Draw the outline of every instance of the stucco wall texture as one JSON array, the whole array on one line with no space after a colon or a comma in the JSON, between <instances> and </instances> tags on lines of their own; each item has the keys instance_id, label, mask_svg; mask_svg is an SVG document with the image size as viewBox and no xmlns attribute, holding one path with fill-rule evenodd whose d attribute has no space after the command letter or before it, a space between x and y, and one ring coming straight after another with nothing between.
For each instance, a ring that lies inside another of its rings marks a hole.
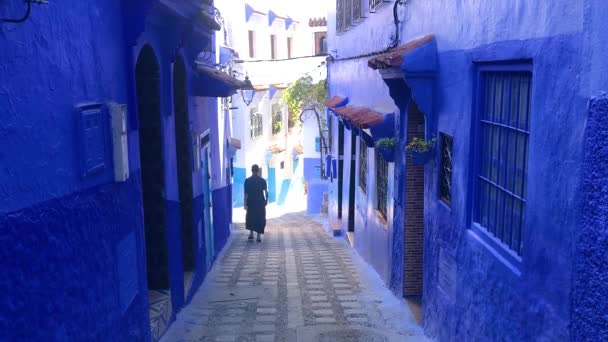
<instances>
[{"instance_id":1,"label":"stucco wall texture","mask_svg":"<svg viewBox=\"0 0 608 342\"><path fill-rule=\"evenodd\" d=\"M435 34L437 44L438 70L435 76L433 110L425 115L437 126L430 127L432 136L444 132L454 137L451 208L443 205L438 198L438 161L427 163L425 174L425 232L423 322L426 333L440 340L511 340L515 341L588 339L592 336L583 331L571 334L572 312L581 305L573 295L573 255L586 247L575 248L580 211L578 204L580 178L583 172L583 145L587 115L587 98L607 85L592 73L603 64L596 58L599 47L587 45L595 35L582 29L588 27L598 30L603 27L590 9L605 6L598 1L525 1L469 3L442 0L430 2L411 1L399 8L401 44L428 34ZM531 60L533 78L532 107L524 245L521 260L509 261L470 230L472 197L471 173L472 153L477 146L471 137L476 69L476 62ZM357 224L355 230L355 247L393 289L397 286L400 266L390 254L402 253L402 227L396 224L385 229L373 222L373 197L357 190ZM348 96L351 104L371 107L396 106L379 74L367 67L367 58L330 62L329 81L330 95ZM381 8L345 33L335 34L335 7L329 15L329 52L338 59L385 48L394 34L392 4ZM438 280L446 275L440 264L452 262L456 271L453 288L441 289ZM403 183L402 174L389 182L397 199ZM590 309L585 312L589 322L603 321L600 311ZM605 280L599 269L587 279L593 283ZM600 127L587 127L588 137ZM380 246L389 246L392 250L385 254ZM402 220L401 213L395 212L395 220ZM600 156L588 162L602 163ZM347 198L348 188L345 184L343 198ZM329 200L337 202L335 191ZM337 217L336 209L329 216ZM598 204L607 201L604 196Z\"/></svg>"},{"instance_id":2,"label":"stucco wall texture","mask_svg":"<svg viewBox=\"0 0 608 342\"><path fill-rule=\"evenodd\" d=\"M78 158L77 130L75 106L80 103L113 101L124 104L127 97L125 77L125 52L122 44L121 1L115 0L97 4L80 2L64 6L34 6L30 19L21 25L0 24L0 144L0 237L2 279L0 283L0 340L146 340L150 336L143 244L143 219L140 210L132 210L141 206L140 178L137 169L132 173L128 182L112 184L111 163L103 173L82 181ZM136 232L136 264L137 294L124 313L119 303L117 244L131 232ZM0 3L1 16L20 16L23 10L21 2ZM134 141L138 137L130 133L129 140Z\"/></svg>"},{"instance_id":3,"label":"stucco wall texture","mask_svg":"<svg viewBox=\"0 0 608 342\"><path fill-rule=\"evenodd\" d=\"M0 23L0 144L0 210L0 269L3 276L0 282L0 340L43 340L47 341L88 340L143 341L150 340L144 226L143 217L134 67L140 50L147 44L153 48L160 67L161 112L167 219L167 236L173 317L189 299L185 296L182 260L172 87L172 64L177 53L181 54L186 64L188 82L194 82L191 65L206 44L214 45L213 33L206 35L197 30L186 36L188 26L177 16L168 14L172 5L184 12L185 4L153 6L157 1L129 1L111 0L99 3L81 2L66 5L53 2L44 6L33 6L31 17L23 24ZM83 179L80 164L76 105L83 103L108 103L128 103L129 180L122 183L114 183L109 126L104 147L106 165L103 171ZM189 110L192 133L200 134L210 129L213 203L218 210L214 212L215 253L225 245L230 232L230 214L224 209L230 207L230 186L223 176L225 167L222 147L226 117L217 118L218 99L189 95ZM193 171L194 241L198 240L196 266L192 290L200 285L207 272L203 226L203 170ZM20 2L0 2L0 17L16 17L24 13Z\"/></svg>"}]
</instances>

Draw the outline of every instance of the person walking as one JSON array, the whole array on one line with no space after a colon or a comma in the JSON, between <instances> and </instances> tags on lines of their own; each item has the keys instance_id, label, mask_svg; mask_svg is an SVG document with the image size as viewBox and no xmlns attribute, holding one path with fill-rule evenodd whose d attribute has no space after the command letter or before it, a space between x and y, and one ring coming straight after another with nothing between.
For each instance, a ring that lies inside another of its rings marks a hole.
<instances>
[{"instance_id":1,"label":"person walking","mask_svg":"<svg viewBox=\"0 0 608 342\"><path fill-rule=\"evenodd\" d=\"M252 176L246 179L244 186L245 190L244 198L245 202L246 218L246 228L251 231L248 239L251 240L254 238L254 230L257 234L257 242L261 242L261 238L260 235L264 234L264 231L266 223L266 206L268 201L267 181L260 176L260 170L258 165L254 164L251 169L252 173Z\"/></svg>"}]
</instances>

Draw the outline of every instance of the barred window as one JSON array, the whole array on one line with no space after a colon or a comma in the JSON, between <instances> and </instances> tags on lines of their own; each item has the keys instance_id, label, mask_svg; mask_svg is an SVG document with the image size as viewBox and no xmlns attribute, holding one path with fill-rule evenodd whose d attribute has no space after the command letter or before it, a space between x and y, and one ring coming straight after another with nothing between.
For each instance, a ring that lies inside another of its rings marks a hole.
<instances>
[{"instance_id":1,"label":"barred window","mask_svg":"<svg viewBox=\"0 0 608 342\"><path fill-rule=\"evenodd\" d=\"M346 0L336 0L336 32L340 33L341 32L345 31L344 23L344 19L345 13L344 7Z\"/></svg>"},{"instance_id":2,"label":"barred window","mask_svg":"<svg viewBox=\"0 0 608 342\"><path fill-rule=\"evenodd\" d=\"M452 154L453 138L446 134L440 132L441 161L439 173L440 177L439 184L439 196L442 201L448 205L451 205L452 179Z\"/></svg>"},{"instance_id":3,"label":"barred window","mask_svg":"<svg viewBox=\"0 0 608 342\"><path fill-rule=\"evenodd\" d=\"M352 24L354 20L361 18L361 5L360 0L336 0L336 30L338 33L346 31ZM359 15L355 15L355 11L358 11Z\"/></svg>"},{"instance_id":4,"label":"barred window","mask_svg":"<svg viewBox=\"0 0 608 342\"><path fill-rule=\"evenodd\" d=\"M352 21L354 22L362 18L363 18L362 8L362 4L361 1L363 0L351 0L353 1L352 16Z\"/></svg>"},{"instance_id":5,"label":"barred window","mask_svg":"<svg viewBox=\"0 0 608 342\"><path fill-rule=\"evenodd\" d=\"M369 8L370 12L375 12L379 5L380 5L386 1L387 0L369 0Z\"/></svg>"},{"instance_id":6,"label":"barred window","mask_svg":"<svg viewBox=\"0 0 608 342\"><path fill-rule=\"evenodd\" d=\"M376 167L376 187L377 191L376 196L376 209L380 212L384 219L388 218L387 217L387 212L388 190L388 162L381 156L376 149L375 157Z\"/></svg>"},{"instance_id":7,"label":"barred window","mask_svg":"<svg viewBox=\"0 0 608 342\"><path fill-rule=\"evenodd\" d=\"M346 29L352 25L352 5L353 0L345 0L344 5L344 25L345 29Z\"/></svg>"},{"instance_id":8,"label":"barred window","mask_svg":"<svg viewBox=\"0 0 608 342\"><path fill-rule=\"evenodd\" d=\"M282 117L283 119L282 113L278 104L273 104L272 107L272 132L273 134L277 134L281 132L282 128Z\"/></svg>"},{"instance_id":9,"label":"barred window","mask_svg":"<svg viewBox=\"0 0 608 342\"><path fill-rule=\"evenodd\" d=\"M530 65L505 66L500 69L490 67L480 68L480 74L478 131L476 144L479 161L476 180L477 192L474 220L519 255L521 256L526 204L526 185L528 165L528 149L530 129L532 76Z\"/></svg>"},{"instance_id":10,"label":"barred window","mask_svg":"<svg viewBox=\"0 0 608 342\"><path fill-rule=\"evenodd\" d=\"M359 185L364 192L366 192L367 170L367 146L366 146L364 141L360 140L359 163Z\"/></svg>"},{"instance_id":11,"label":"barred window","mask_svg":"<svg viewBox=\"0 0 608 342\"><path fill-rule=\"evenodd\" d=\"M252 139L255 138L262 136L263 132L263 119L262 114L257 112L257 109L253 108L252 108L250 112L250 136Z\"/></svg>"}]
</instances>

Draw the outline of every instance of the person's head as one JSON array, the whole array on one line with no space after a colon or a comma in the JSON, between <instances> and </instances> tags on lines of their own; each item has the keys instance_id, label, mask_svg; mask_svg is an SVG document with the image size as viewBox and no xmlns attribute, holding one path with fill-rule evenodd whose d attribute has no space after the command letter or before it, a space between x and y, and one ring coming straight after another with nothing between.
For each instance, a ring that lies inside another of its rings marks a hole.
<instances>
[{"instance_id":1,"label":"person's head","mask_svg":"<svg viewBox=\"0 0 608 342\"><path fill-rule=\"evenodd\" d=\"M251 169L251 170L254 175L258 175L260 171L260 169L258 165L256 164L254 164Z\"/></svg>"}]
</instances>

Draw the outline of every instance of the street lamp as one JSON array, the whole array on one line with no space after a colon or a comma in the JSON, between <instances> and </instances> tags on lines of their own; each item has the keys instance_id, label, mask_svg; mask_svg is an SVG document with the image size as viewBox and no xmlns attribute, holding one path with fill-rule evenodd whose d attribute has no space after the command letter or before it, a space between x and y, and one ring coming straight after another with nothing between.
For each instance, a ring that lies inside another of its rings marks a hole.
<instances>
[{"instance_id":1,"label":"street lamp","mask_svg":"<svg viewBox=\"0 0 608 342\"><path fill-rule=\"evenodd\" d=\"M241 93L243 100L247 106L249 106L253 100L253 98L255 94L255 90L251 82L248 77L249 76L246 76L244 81L244 85L241 89Z\"/></svg>"}]
</instances>

